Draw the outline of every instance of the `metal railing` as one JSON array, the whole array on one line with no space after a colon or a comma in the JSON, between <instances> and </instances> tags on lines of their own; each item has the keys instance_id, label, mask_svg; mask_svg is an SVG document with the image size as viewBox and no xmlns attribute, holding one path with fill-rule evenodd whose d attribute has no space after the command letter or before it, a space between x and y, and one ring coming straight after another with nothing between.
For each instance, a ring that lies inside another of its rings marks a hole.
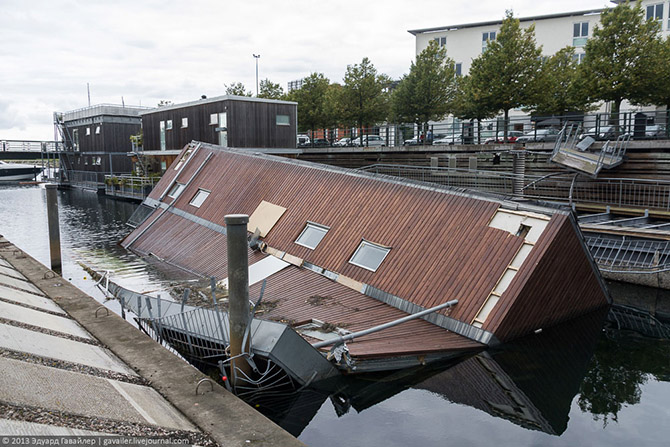
<instances>
[{"instance_id":1,"label":"metal railing","mask_svg":"<svg viewBox=\"0 0 670 447\"><path fill-rule=\"evenodd\" d=\"M607 178L589 179L571 174L564 174L544 176L514 174L502 172L436 167L377 164L360 168L360 170L372 173L393 176L420 182L427 182L449 187L464 188L505 195L551 201L564 202L570 204L597 204L644 209L670 211L670 181L639 179L619 179ZM514 194L514 181L523 185L519 193Z\"/></svg>"},{"instance_id":2,"label":"metal railing","mask_svg":"<svg viewBox=\"0 0 670 447\"><path fill-rule=\"evenodd\" d=\"M24 151L39 152L57 152L64 151L64 146L62 142L56 141L23 140L0 140L0 152L9 151L20 152Z\"/></svg>"},{"instance_id":3,"label":"metal railing","mask_svg":"<svg viewBox=\"0 0 670 447\"><path fill-rule=\"evenodd\" d=\"M395 147L400 146L502 143L505 125L503 117L498 117L477 122L451 117L441 121L429 123L425 130L413 123L386 123L367 128L345 127L336 127L312 130L304 129L299 132L309 137L309 142L299 146L305 148L357 146L361 135L378 135L381 140L374 143L375 146ZM554 143L558 138L558 134L565 124L578 124L586 132L601 140L614 140L620 135L628 135L635 140L656 140L669 138L670 116L667 111L651 111L647 112L627 111L615 116L608 113L556 116L532 116L520 113L510 117L507 124L507 131L527 134L531 142L537 141ZM543 129L552 129L551 133L547 135L537 132ZM516 135L509 139L510 144L515 141ZM363 145L367 145L364 138Z\"/></svg>"},{"instance_id":4,"label":"metal railing","mask_svg":"<svg viewBox=\"0 0 670 447\"><path fill-rule=\"evenodd\" d=\"M68 171L63 171L61 181L63 183L75 186L79 186L96 189L101 185L104 184L105 173L89 171L67 170Z\"/></svg>"},{"instance_id":5,"label":"metal railing","mask_svg":"<svg viewBox=\"0 0 670 447\"><path fill-rule=\"evenodd\" d=\"M585 235L584 239L600 269L604 271L615 273L656 273L670 270L670 241L617 238L612 238L605 235Z\"/></svg>"},{"instance_id":6,"label":"metal railing","mask_svg":"<svg viewBox=\"0 0 670 447\"><path fill-rule=\"evenodd\" d=\"M148 196L160 179L160 177L144 177L128 175L104 175L105 192L107 195L138 199L142 200Z\"/></svg>"}]
</instances>

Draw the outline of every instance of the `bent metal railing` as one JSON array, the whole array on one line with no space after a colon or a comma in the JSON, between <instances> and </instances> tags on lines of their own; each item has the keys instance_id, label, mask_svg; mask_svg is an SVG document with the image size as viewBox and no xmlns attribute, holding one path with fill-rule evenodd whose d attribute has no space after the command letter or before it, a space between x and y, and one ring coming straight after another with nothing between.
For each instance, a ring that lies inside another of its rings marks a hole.
<instances>
[{"instance_id":1,"label":"bent metal railing","mask_svg":"<svg viewBox=\"0 0 670 447\"><path fill-rule=\"evenodd\" d=\"M399 177L412 181L432 183L448 187L463 188L501 194L506 196L560 202L568 204L599 204L620 207L670 211L670 181L642 179L632 179L602 178L594 179L568 174L544 176L523 175L493 171L472 170L457 168L377 164L358 169L370 173ZM515 181L523 183L520 193L514 194L513 185Z\"/></svg>"}]
</instances>

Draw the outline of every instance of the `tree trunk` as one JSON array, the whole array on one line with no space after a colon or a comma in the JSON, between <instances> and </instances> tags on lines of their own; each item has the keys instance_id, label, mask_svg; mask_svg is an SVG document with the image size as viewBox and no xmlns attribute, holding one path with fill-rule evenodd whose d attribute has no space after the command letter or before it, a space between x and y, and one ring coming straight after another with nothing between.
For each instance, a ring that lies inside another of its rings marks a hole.
<instances>
[{"instance_id":1,"label":"tree trunk","mask_svg":"<svg viewBox=\"0 0 670 447\"><path fill-rule=\"evenodd\" d=\"M619 128L620 114L621 102L622 104L623 99L619 98L620 99L615 99L612 104L612 109L609 120L609 125L614 126L618 129Z\"/></svg>"},{"instance_id":2,"label":"tree trunk","mask_svg":"<svg viewBox=\"0 0 670 447\"><path fill-rule=\"evenodd\" d=\"M503 139L503 143L507 143L508 134L509 120L509 109L505 109L504 112L504 128L503 133L504 131Z\"/></svg>"}]
</instances>

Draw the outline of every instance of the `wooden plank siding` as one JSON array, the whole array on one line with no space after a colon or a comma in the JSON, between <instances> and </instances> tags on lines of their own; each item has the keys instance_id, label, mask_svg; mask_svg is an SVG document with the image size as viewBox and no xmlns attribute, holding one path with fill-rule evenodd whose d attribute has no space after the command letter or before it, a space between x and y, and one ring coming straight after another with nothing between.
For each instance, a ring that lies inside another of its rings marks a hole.
<instances>
[{"instance_id":1,"label":"wooden plank siding","mask_svg":"<svg viewBox=\"0 0 670 447\"><path fill-rule=\"evenodd\" d=\"M460 303L443 313L460 321L470 324L524 242L523 238L489 226L489 222L504 203L479 196L472 192L423 187L363 173L257 154L246 154L203 144L179 173L178 182L186 184L210 153L213 158L175 201L173 207L210 222L224 226L224 215L242 213L251 215L263 200L283 207L287 210L263 240L268 246L426 308L457 298ZM485 323L484 329L508 339L571 317L607 303L607 297L566 212L545 208L546 214L553 217L512 282ZM225 276L225 237L220 234L168 212L130 247L145 253L151 253L192 270L219 277ZM363 239L392 248L375 273L352 264L348 261ZM331 228L313 251L294 243L308 220ZM169 187L177 172L171 167L149 197L155 200ZM200 209L188 204L200 187L212 192ZM304 290L295 282L294 294L319 294L323 284L305 282ZM126 247L160 212L160 208L125 240ZM283 317L291 319L307 317L297 306ZM338 322L335 316L327 315L331 322ZM172 199L166 197L163 203L170 204ZM533 297L546 296L544 302Z\"/></svg>"},{"instance_id":2,"label":"wooden plank siding","mask_svg":"<svg viewBox=\"0 0 670 447\"><path fill-rule=\"evenodd\" d=\"M160 138L160 122L172 120L172 129L165 131L166 150L177 150L194 140L215 144L219 143L218 124L210 124L210 114L227 113L228 147L249 148L295 148L297 131L297 104L284 101L262 100L251 98L225 96L180 105L161 107L142 114L142 125L144 136L144 151L161 151ZM290 116L289 125L276 125L277 114ZM187 118L188 126L182 129L182 118Z\"/></svg>"}]
</instances>

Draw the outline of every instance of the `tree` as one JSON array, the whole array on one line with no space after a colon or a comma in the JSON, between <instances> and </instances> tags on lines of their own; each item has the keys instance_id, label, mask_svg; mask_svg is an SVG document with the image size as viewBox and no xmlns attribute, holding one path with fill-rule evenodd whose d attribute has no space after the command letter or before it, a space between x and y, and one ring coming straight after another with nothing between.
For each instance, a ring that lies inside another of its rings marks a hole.
<instances>
[{"instance_id":1,"label":"tree","mask_svg":"<svg viewBox=\"0 0 670 447\"><path fill-rule=\"evenodd\" d=\"M539 78L540 87L537 92L536 98L532 101L533 105L527 108L539 114L554 115L563 115L571 111L586 111L590 109L592 104L588 97L582 78L578 69L579 65L574 56L574 48L569 46L562 49L542 63L542 68Z\"/></svg>"},{"instance_id":2,"label":"tree","mask_svg":"<svg viewBox=\"0 0 670 447\"><path fill-rule=\"evenodd\" d=\"M344 82L339 97L339 104L344 124L354 125L360 129L364 129L386 119L389 111L388 88L390 84L390 78L383 74L378 74L376 69L366 56L360 64L348 65L344 78ZM360 136L362 145L362 132Z\"/></svg>"},{"instance_id":3,"label":"tree","mask_svg":"<svg viewBox=\"0 0 670 447\"><path fill-rule=\"evenodd\" d=\"M280 84L271 82L268 78L260 81L260 90L258 96L259 98L272 99L283 99L285 95L283 89Z\"/></svg>"},{"instance_id":4,"label":"tree","mask_svg":"<svg viewBox=\"0 0 670 447\"><path fill-rule=\"evenodd\" d=\"M315 72L303 80L302 87L289 93L288 98L298 103L299 130L303 131L308 130L314 131L316 128L325 127L328 123L328 113L326 103L326 93L329 87L330 81L321 73Z\"/></svg>"},{"instance_id":5,"label":"tree","mask_svg":"<svg viewBox=\"0 0 670 447\"><path fill-rule=\"evenodd\" d=\"M455 94L451 104L452 113L459 118L473 121L477 120L477 143L481 145L481 121L495 116L499 110L485 101L488 99L487 93L481 90L480 86L474 84L469 76L465 76L457 79L456 83Z\"/></svg>"},{"instance_id":6,"label":"tree","mask_svg":"<svg viewBox=\"0 0 670 447\"><path fill-rule=\"evenodd\" d=\"M432 41L417 57L416 62L411 64L409 74L404 76L393 92L392 99L392 106L395 120L415 124L426 133L428 121L437 121L442 119L447 115L454 92L455 69L454 62L446 56L446 48L438 46L436 42Z\"/></svg>"},{"instance_id":7,"label":"tree","mask_svg":"<svg viewBox=\"0 0 670 447\"><path fill-rule=\"evenodd\" d=\"M592 38L588 40L585 46L585 57L580 67L586 86L591 93L593 100L612 101L611 125L617 125L622 101L627 99L634 103L643 103L651 100L650 87L659 65L658 60L662 45L659 35L660 25L656 20L644 20L642 7L639 2L632 8L627 1L604 11L601 15L600 25L595 27Z\"/></svg>"},{"instance_id":8,"label":"tree","mask_svg":"<svg viewBox=\"0 0 670 447\"><path fill-rule=\"evenodd\" d=\"M485 50L481 55L473 60L470 70L470 81L474 90L481 92L483 101L490 106L492 110L504 112L504 136L506 141L509 121L509 110L527 105L536 97L539 85L537 81L541 68L541 48L536 45L533 25L523 31L520 27L520 21L513 17L512 11L507 11L496 40L489 41Z\"/></svg>"},{"instance_id":9,"label":"tree","mask_svg":"<svg viewBox=\"0 0 670 447\"><path fill-rule=\"evenodd\" d=\"M243 83L237 82L226 86L226 93L227 95L251 97L252 93L249 91L247 91Z\"/></svg>"}]
</instances>

